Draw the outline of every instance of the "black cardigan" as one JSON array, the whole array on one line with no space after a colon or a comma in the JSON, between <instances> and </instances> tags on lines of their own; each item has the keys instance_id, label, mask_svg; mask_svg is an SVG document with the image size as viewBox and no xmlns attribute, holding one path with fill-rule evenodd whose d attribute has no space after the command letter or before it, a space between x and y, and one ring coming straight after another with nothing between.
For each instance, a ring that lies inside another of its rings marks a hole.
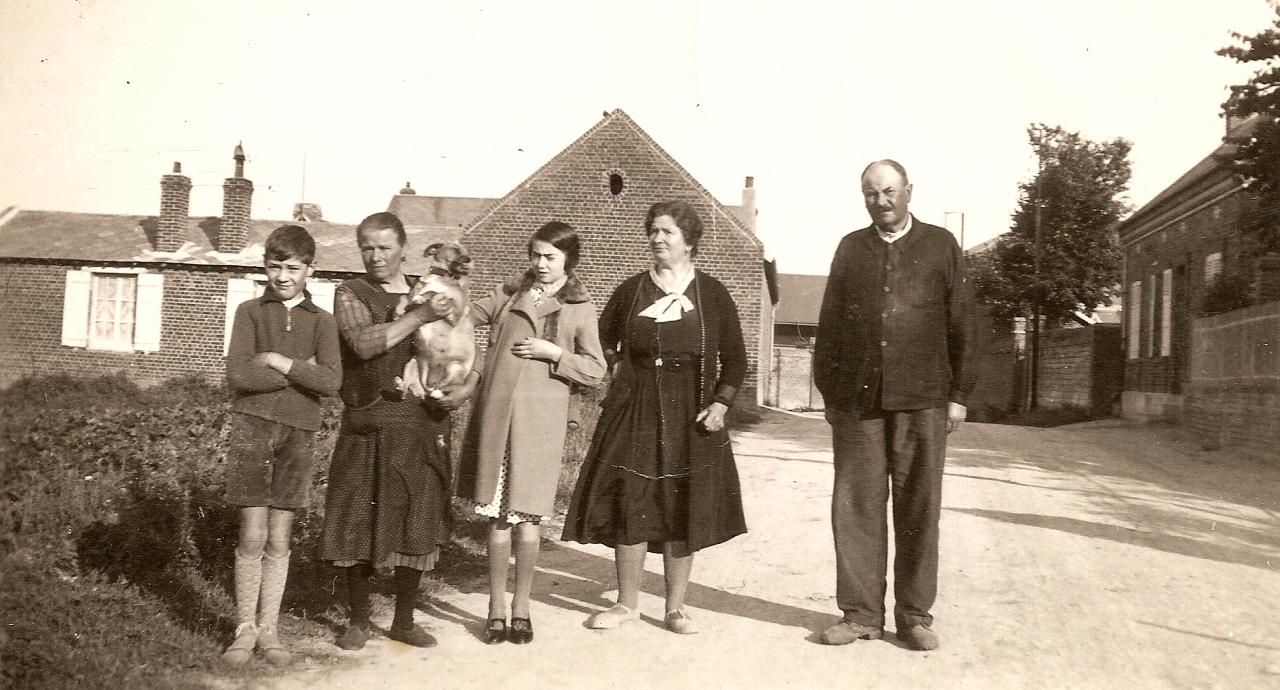
<instances>
[{"instance_id":1,"label":"black cardigan","mask_svg":"<svg viewBox=\"0 0 1280 690\"><path fill-rule=\"evenodd\" d=\"M702 347L700 374L699 408L712 401L731 407L743 383L747 368L747 359L739 317L735 304L726 287L711 275L695 268L694 289L694 311L683 318L699 318ZM615 289L599 319L600 339L611 368L624 354L626 327L635 305L641 282L649 279L647 271L628 278Z\"/></svg>"}]
</instances>

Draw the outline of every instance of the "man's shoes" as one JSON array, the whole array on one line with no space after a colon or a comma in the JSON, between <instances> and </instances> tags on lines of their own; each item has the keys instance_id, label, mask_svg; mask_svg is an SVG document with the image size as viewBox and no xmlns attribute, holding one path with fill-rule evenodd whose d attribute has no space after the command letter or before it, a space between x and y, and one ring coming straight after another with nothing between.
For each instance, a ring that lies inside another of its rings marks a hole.
<instances>
[{"instance_id":1,"label":"man's shoes","mask_svg":"<svg viewBox=\"0 0 1280 690\"><path fill-rule=\"evenodd\" d=\"M640 618L638 609L633 610L621 604L617 604L609 609L592 615L587 622L587 627L593 629L611 629L616 628L625 623L636 621Z\"/></svg>"},{"instance_id":2,"label":"man's shoes","mask_svg":"<svg viewBox=\"0 0 1280 690\"><path fill-rule=\"evenodd\" d=\"M829 645L845 645L850 644L860 639L871 640L880 639L883 635L883 628L873 626L865 626L849 621L842 621L823 631L818 638L821 643Z\"/></svg>"},{"instance_id":3,"label":"man's shoes","mask_svg":"<svg viewBox=\"0 0 1280 690\"><path fill-rule=\"evenodd\" d=\"M896 637L912 650L923 651L935 650L939 648L940 642L937 634L924 624L916 624L908 626L900 626L896 632Z\"/></svg>"},{"instance_id":4,"label":"man's shoes","mask_svg":"<svg viewBox=\"0 0 1280 690\"><path fill-rule=\"evenodd\" d=\"M352 624L338 637L336 645L345 650L358 650L363 648L367 642L370 636L370 628L366 625L356 624Z\"/></svg>"},{"instance_id":5,"label":"man's shoes","mask_svg":"<svg viewBox=\"0 0 1280 690\"><path fill-rule=\"evenodd\" d=\"M508 633L508 640L515 644L527 644L533 640L533 630L530 618L512 617L510 629Z\"/></svg>"},{"instance_id":6,"label":"man's shoes","mask_svg":"<svg viewBox=\"0 0 1280 690\"><path fill-rule=\"evenodd\" d=\"M401 626L393 624L387 634L388 638L414 647L427 648L436 646L437 642L434 637L415 624L411 624L407 626Z\"/></svg>"},{"instance_id":7,"label":"man's shoes","mask_svg":"<svg viewBox=\"0 0 1280 690\"><path fill-rule=\"evenodd\" d=\"M683 609L677 609L666 614L664 622L667 629L672 632L679 634L694 634L698 632L697 626Z\"/></svg>"}]
</instances>

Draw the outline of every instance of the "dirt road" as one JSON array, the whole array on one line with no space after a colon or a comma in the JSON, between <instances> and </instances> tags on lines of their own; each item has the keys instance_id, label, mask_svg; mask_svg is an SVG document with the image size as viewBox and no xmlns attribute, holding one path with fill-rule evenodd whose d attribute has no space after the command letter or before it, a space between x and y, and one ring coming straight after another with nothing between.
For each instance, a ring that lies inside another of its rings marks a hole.
<instances>
[{"instance_id":1,"label":"dirt road","mask_svg":"<svg viewBox=\"0 0 1280 690\"><path fill-rule=\"evenodd\" d=\"M1280 636L1280 459L1270 467L1194 449L1176 428L1097 423L1054 429L968 424L951 439L945 488L939 601L934 611L943 647L930 653L910 652L889 640L833 648L816 644L816 632L837 621L829 516L831 461L828 427L821 421L776 414L734 437L751 532L698 555L688 601L703 632L686 638L662 629L661 558L649 558L642 622L610 632L584 629L584 618L614 601L612 561L607 550L547 543L531 608L537 637L529 646L485 646L478 639L486 609L483 572L460 578L416 614L441 640L437 649L415 650L381 638L351 656L354 666L337 670L302 669L272 685L280 690L338 688L566 688L1055 687L1280 687Z\"/></svg>"}]
</instances>

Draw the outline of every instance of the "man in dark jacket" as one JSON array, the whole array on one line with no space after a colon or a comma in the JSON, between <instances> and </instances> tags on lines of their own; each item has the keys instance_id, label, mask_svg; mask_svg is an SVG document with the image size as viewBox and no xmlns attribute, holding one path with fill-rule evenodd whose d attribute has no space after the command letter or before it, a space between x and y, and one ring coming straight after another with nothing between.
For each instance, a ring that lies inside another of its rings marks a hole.
<instances>
[{"instance_id":1,"label":"man in dark jacket","mask_svg":"<svg viewBox=\"0 0 1280 690\"><path fill-rule=\"evenodd\" d=\"M967 361L969 299L961 249L947 230L915 220L908 211L912 190L905 169L895 161L883 160L868 165L861 178L862 194L873 225L844 236L833 259L821 309L815 352L815 381L825 400L826 417L833 429L834 477L832 519L837 559L837 601L844 619L821 634L826 644L847 644L859 639L880 639L884 627L887 555L886 510L892 485L895 549L894 617L897 637L913 649L926 650L939 646L930 610L936 598L940 507L946 436L966 419L965 396L973 387L973 372Z\"/></svg>"}]
</instances>

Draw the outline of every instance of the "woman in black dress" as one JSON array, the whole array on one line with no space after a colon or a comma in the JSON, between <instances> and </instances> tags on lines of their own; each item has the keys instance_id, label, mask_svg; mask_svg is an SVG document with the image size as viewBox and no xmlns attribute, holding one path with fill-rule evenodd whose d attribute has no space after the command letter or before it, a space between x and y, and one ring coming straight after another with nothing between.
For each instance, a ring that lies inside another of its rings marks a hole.
<instances>
[{"instance_id":1,"label":"woman in black dress","mask_svg":"<svg viewBox=\"0 0 1280 690\"><path fill-rule=\"evenodd\" d=\"M695 551L746 532L739 484L724 417L745 377L746 354L736 307L725 285L692 265L703 230L701 222L691 204L676 201L652 205L644 225L654 264L650 270L625 280L613 293L600 318L600 340L614 373L586 462L581 469L563 536L564 540L613 546L619 587L618 605L590 617L588 627L606 630L639 619L638 594L645 556L648 551L664 554L667 629L684 635L698 631L683 606Z\"/></svg>"}]
</instances>

